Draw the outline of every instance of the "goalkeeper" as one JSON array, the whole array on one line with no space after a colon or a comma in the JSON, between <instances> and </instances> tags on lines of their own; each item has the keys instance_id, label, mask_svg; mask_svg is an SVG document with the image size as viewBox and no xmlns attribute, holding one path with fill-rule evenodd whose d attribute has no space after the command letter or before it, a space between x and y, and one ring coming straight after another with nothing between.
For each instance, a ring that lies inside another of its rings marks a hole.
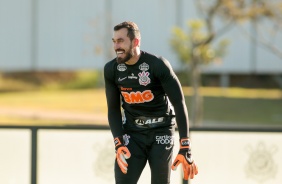
<instances>
[{"instance_id":1,"label":"goalkeeper","mask_svg":"<svg viewBox=\"0 0 282 184\"><path fill-rule=\"evenodd\" d=\"M105 88L108 110L108 120L114 140L116 153L115 172L115 179L117 184L136 184L138 181L145 166L148 160L151 171L151 184L170 184L170 179L171 169L175 170L180 163L182 166L184 180L193 179L198 172L198 168L192 157L189 136L189 125L188 114L181 85L170 64L165 58L156 56L147 52L140 50L141 37L140 32L136 24L132 22L127 21L119 24L114 27L112 42L117 57L105 64L104 71ZM173 163L172 162L172 156L174 141L174 134L176 125L178 126L180 139L180 149Z\"/></svg>"}]
</instances>

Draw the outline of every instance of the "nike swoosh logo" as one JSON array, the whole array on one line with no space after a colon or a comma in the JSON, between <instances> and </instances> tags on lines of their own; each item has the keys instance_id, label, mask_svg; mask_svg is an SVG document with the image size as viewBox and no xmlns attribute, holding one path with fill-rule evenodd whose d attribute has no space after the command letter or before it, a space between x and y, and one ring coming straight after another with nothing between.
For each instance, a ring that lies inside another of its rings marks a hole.
<instances>
[{"instance_id":1,"label":"nike swoosh logo","mask_svg":"<svg viewBox=\"0 0 282 184\"><path fill-rule=\"evenodd\" d=\"M118 81L122 81L126 79L128 77L123 77L125 78L119 78Z\"/></svg>"},{"instance_id":2,"label":"nike swoosh logo","mask_svg":"<svg viewBox=\"0 0 282 184\"><path fill-rule=\"evenodd\" d=\"M168 150L172 148L172 143L170 146L166 146L165 149Z\"/></svg>"}]
</instances>

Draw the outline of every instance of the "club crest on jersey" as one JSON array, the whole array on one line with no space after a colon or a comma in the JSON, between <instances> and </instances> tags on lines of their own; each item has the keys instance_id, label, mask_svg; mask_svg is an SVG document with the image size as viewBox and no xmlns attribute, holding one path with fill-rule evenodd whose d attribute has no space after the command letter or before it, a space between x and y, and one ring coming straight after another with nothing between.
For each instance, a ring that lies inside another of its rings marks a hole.
<instances>
[{"instance_id":1,"label":"club crest on jersey","mask_svg":"<svg viewBox=\"0 0 282 184\"><path fill-rule=\"evenodd\" d=\"M127 69L126 65L122 63L123 64L119 64L117 67L117 70L120 71L125 71Z\"/></svg>"},{"instance_id":2,"label":"club crest on jersey","mask_svg":"<svg viewBox=\"0 0 282 184\"><path fill-rule=\"evenodd\" d=\"M126 134L124 134L123 137L124 144L126 147L129 143L130 136Z\"/></svg>"},{"instance_id":3,"label":"club crest on jersey","mask_svg":"<svg viewBox=\"0 0 282 184\"><path fill-rule=\"evenodd\" d=\"M147 85L151 82L149 77L148 76L150 75L149 72L146 72L144 71L138 74L139 78L139 84L142 85L146 86Z\"/></svg>"},{"instance_id":4,"label":"club crest on jersey","mask_svg":"<svg viewBox=\"0 0 282 184\"><path fill-rule=\"evenodd\" d=\"M144 64L143 62L140 66L139 64L139 68L141 71L145 71L149 70L149 65L148 64L144 62Z\"/></svg>"}]
</instances>

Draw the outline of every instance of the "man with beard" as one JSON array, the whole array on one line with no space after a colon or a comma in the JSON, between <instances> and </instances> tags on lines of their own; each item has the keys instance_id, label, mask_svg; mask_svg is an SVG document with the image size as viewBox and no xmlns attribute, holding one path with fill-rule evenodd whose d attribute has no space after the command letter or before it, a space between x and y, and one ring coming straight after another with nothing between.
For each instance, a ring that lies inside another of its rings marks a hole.
<instances>
[{"instance_id":1,"label":"man with beard","mask_svg":"<svg viewBox=\"0 0 282 184\"><path fill-rule=\"evenodd\" d=\"M104 70L105 87L108 110L108 120L114 140L116 153L115 168L115 179L117 184L136 184L148 160L151 171L151 184L166 184L170 183L170 168L175 170L180 163L183 170L185 180L192 179L198 173L198 169L191 155L191 147L189 137L189 125L188 114L182 89L179 81L168 61L164 58L140 50L141 36L139 29L135 23L127 21L115 26L112 40L114 49L117 57L106 64ZM180 149L172 165L172 154L174 142L174 133L176 124L178 127L180 140Z\"/></svg>"}]
</instances>

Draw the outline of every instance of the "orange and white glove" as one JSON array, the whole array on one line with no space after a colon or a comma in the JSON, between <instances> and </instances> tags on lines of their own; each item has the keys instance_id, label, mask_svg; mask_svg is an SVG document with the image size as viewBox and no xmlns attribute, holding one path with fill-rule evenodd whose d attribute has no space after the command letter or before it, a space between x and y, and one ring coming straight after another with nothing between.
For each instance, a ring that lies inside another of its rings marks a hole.
<instances>
[{"instance_id":1,"label":"orange and white glove","mask_svg":"<svg viewBox=\"0 0 282 184\"><path fill-rule=\"evenodd\" d=\"M193 179L196 174L197 176L198 172L198 168L193 159L192 158L190 146L190 142L189 138L183 138L181 139L180 140L180 149L171 167L172 170L176 170L178 165L181 164L182 164L183 173L184 177L183 175L184 180Z\"/></svg>"},{"instance_id":2,"label":"orange and white glove","mask_svg":"<svg viewBox=\"0 0 282 184\"><path fill-rule=\"evenodd\" d=\"M128 165L126 161L126 159L129 159L131 155L131 154L128 149L123 143L123 137L121 136L119 137L114 138L115 147L116 153L116 157L118 165L123 173L126 174L128 169L127 170Z\"/></svg>"}]
</instances>

